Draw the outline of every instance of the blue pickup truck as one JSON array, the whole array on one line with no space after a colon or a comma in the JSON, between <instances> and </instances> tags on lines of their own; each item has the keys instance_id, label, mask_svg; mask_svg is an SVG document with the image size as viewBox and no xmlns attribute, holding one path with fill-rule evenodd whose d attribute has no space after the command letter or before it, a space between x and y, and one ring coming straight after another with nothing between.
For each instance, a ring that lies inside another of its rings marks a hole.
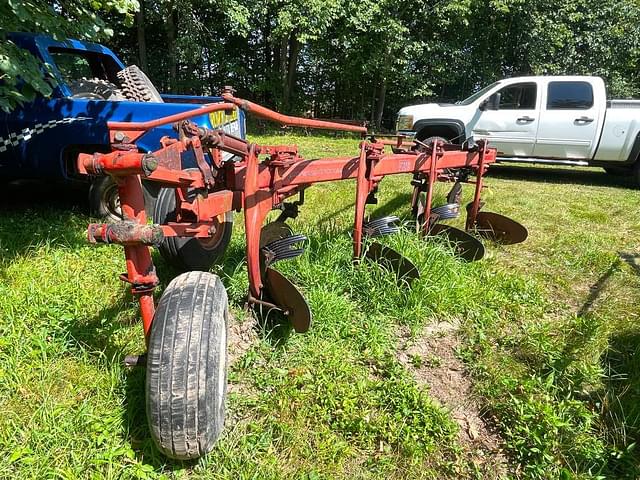
<instances>
[{"instance_id":1,"label":"blue pickup truck","mask_svg":"<svg viewBox=\"0 0 640 480\"><path fill-rule=\"evenodd\" d=\"M22 179L42 179L47 181L86 182L90 185L88 202L91 211L95 216L119 217L119 204L116 187L110 177L91 177L79 173L76 164L78 154L110 151L107 121L145 121L199 108L203 104L223 101L220 97L206 97L175 95L160 95L144 73L136 66L126 66L110 49L98 44L74 40L57 41L46 35L22 33L12 33L7 37L18 46L30 52L43 63L43 76L48 69L57 83L50 98L40 97L8 113L0 111L0 182ZM209 128L222 128L228 133L245 138L245 123L242 111L237 110L227 115L217 112L192 118L198 125ZM149 131L135 142L140 151L157 150L161 137L168 136L177 138L177 134L169 124ZM153 207L152 199L157 196L157 186L150 184L144 185L148 209Z\"/></svg>"}]
</instances>

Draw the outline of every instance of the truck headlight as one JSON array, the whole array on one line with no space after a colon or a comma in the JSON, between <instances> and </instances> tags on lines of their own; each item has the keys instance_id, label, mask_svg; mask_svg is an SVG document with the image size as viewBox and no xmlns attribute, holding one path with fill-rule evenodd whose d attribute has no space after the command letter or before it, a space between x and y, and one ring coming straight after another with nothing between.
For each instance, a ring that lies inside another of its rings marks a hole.
<instances>
[{"instance_id":1,"label":"truck headlight","mask_svg":"<svg viewBox=\"0 0 640 480\"><path fill-rule=\"evenodd\" d=\"M397 131L406 130L411 130L413 126L413 115L398 115L397 121L396 124L396 129Z\"/></svg>"}]
</instances>

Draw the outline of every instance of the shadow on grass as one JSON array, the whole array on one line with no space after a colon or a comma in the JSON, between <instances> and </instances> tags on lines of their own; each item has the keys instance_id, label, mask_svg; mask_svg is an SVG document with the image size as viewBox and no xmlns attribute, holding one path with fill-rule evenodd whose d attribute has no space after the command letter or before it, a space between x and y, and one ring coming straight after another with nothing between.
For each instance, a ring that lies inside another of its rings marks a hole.
<instances>
[{"instance_id":1,"label":"shadow on grass","mask_svg":"<svg viewBox=\"0 0 640 480\"><path fill-rule=\"evenodd\" d=\"M617 187L622 188L635 188L635 184L631 176L620 176L609 174L603 171L597 171L585 170L574 168L555 168L524 166L519 166L503 164L492 165L488 172L489 177L513 180L521 180L526 182L587 185Z\"/></svg>"},{"instance_id":2,"label":"shadow on grass","mask_svg":"<svg viewBox=\"0 0 640 480\"><path fill-rule=\"evenodd\" d=\"M39 244L62 245L73 247L87 245L84 235L87 219L78 215L88 213L86 206L86 189L36 182L23 182L4 185L0 190L0 250L1 260L6 262L23 253L31 247Z\"/></svg>"},{"instance_id":3,"label":"shadow on grass","mask_svg":"<svg viewBox=\"0 0 640 480\"><path fill-rule=\"evenodd\" d=\"M0 190L0 213L9 213L31 209L44 209L73 210L77 212L88 213L88 185L80 183L71 185L54 182L48 182L32 180L23 180L4 184Z\"/></svg>"},{"instance_id":4,"label":"shadow on grass","mask_svg":"<svg viewBox=\"0 0 640 480\"><path fill-rule=\"evenodd\" d=\"M158 471L171 471L181 469L194 463L175 461L164 457L156 448L150 435L146 417L145 388L145 367L139 367L123 367L125 394L123 405L124 409L122 417L122 422L125 427L122 433L123 440L129 443L139 461L152 467ZM126 355L144 353L141 351L128 351L130 347L117 343L118 333L122 330L129 329L131 325L139 321L138 311L131 318L120 318L120 314L134 301L127 288L123 286L123 294L110 306L102 310L91 319L83 321L71 321L67 324L66 328L71 337L90 352L96 352L94 356L107 359L106 365L113 367L114 363L122 364Z\"/></svg>"},{"instance_id":5,"label":"shadow on grass","mask_svg":"<svg viewBox=\"0 0 640 480\"><path fill-rule=\"evenodd\" d=\"M600 358L600 362L603 372L601 389L593 393L588 400L599 408L607 441L621 452L609 460L608 471L612 478L640 478L640 449L636 448L640 440L640 327L634 325L616 329L609 335L608 344ZM588 297L578 313L579 316L588 316L594 304L607 287L614 273L619 270L622 262L627 263L640 277L640 255L618 251L618 258L591 288ZM564 359L573 359L574 353L587 343L593 339L598 329L598 321L587 321L588 332L580 336L581 340L571 342L560 357ZM571 362L566 360L562 365L556 365L557 368L567 368Z\"/></svg>"},{"instance_id":6,"label":"shadow on grass","mask_svg":"<svg viewBox=\"0 0 640 480\"><path fill-rule=\"evenodd\" d=\"M597 300L610 282L614 273L619 271L623 258L621 253L620 258L616 259L607 270L590 288L589 295L577 313L578 316L584 316L588 314Z\"/></svg>"},{"instance_id":7,"label":"shadow on grass","mask_svg":"<svg viewBox=\"0 0 640 480\"><path fill-rule=\"evenodd\" d=\"M608 346L600 359L604 374L603 382L604 387L599 396L598 400L601 406L601 415L609 441L622 451L617 458L612 458L609 463L609 469L612 474L612 478L640 478L640 450L636 447L640 439L640 330L633 329L628 331L616 332L610 336Z\"/></svg>"}]
</instances>

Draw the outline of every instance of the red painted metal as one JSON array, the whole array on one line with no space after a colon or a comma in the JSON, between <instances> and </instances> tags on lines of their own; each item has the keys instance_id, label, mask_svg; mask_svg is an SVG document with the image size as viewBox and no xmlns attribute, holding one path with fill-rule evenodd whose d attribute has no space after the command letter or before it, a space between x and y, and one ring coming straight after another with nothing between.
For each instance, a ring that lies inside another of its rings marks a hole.
<instances>
[{"instance_id":1,"label":"red painted metal","mask_svg":"<svg viewBox=\"0 0 640 480\"><path fill-rule=\"evenodd\" d=\"M360 145L360 153L358 161L356 190L355 213L353 233L353 246L354 258L356 261L360 259L362 251L362 233L364 218L366 202L367 197L370 192L370 184L366 176L367 160L367 144L363 141Z\"/></svg>"},{"instance_id":2,"label":"red painted metal","mask_svg":"<svg viewBox=\"0 0 640 480\"><path fill-rule=\"evenodd\" d=\"M133 132L145 132L151 129L164 125L183 121L198 116L221 110L230 111L237 107L233 104L229 103L214 103L192 110L171 115L157 119L144 122L108 122L107 125L110 131L114 133L120 131L124 133Z\"/></svg>"},{"instance_id":3,"label":"red painted metal","mask_svg":"<svg viewBox=\"0 0 640 480\"><path fill-rule=\"evenodd\" d=\"M325 121L285 115L249 101L234 97L230 92L226 91L222 95L223 99L258 117L272 121L279 124L288 126L351 132L367 135L367 128L363 126L352 125L336 122Z\"/></svg>"},{"instance_id":4,"label":"red painted metal","mask_svg":"<svg viewBox=\"0 0 640 480\"><path fill-rule=\"evenodd\" d=\"M254 145L218 130L200 128L188 122L189 117L239 107L257 115L283 124L313 128L340 130L364 134L367 129L358 126L287 116L235 97L228 91L223 94L226 103L208 105L199 109L146 122L110 122L109 127L113 141L113 151L106 154L82 155L77 162L90 174L111 174L117 181L124 219L120 226L90 225L88 234L91 241L124 244L127 272L122 278L132 285L132 293L139 298L145 335L149 335L154 311L152 293L158 282L148 245L164 237L192 237L206 239L216 234L216 219L232 210L244 210L249 296L256 303L264 303L264 271L260 264L260 241L262 226L268 213L293 195L316 183L350 179L356 179L356 199L353 236L353 250L355 260L362 256L363 225L367 199L386 175L413 174L426 179L428 186L426 199L425 222L428 228L434 182L452 180L445 170L464 168L472 170L477 176L476 189L467 225L468 230L473 228L479 210L483 176L489 164L495 162L497 152L482 143L479 149L467 150L438 143L422 152L405 148L405 139L361 142L358 157L335 157L306 160L300 156L295 146L286 145L274 146ZM147 225L141 179L176 189L176 221L163 225ZM138 153L130 142L137 135L157 126L177 122L181 133L180 140L163 138L159 150L146 154ZM199 169L181 170L181 155L191 151L198 161ZM222 161L221 152L229 152L240 157L240 161ZM393 145L395 153L385 153L385 146ZM196 189L197 195L187 195L188 189ZM204 160L207 154L211 155L211 166Z\"/></svg>"},{"instance_id":5,"label":"red painted metal","mask_svg":"<svg viewBox=\"0 0 640 480\"><path fill-rule=\"evenodd\" d=\"M152 260L150 251L148 246L140 244L124 245L127 271L126 276L121 278L131 284L131 293L138 298L141 309L141 314L145 338L148 339L155 310L153 299L153 291L159 282ZM123 216L126 221L134 222L140 225L147 225L147 219L144 204L144 198L139 174L123 177L118 179L118 188Z\"/></svg>"},{"instance_id":6,"label":"red painted metal","mask_svg":"<svg viewBox=\"0 0 640 480\"><path fill-rule=\"evenodd\" d=\"M164 239L164 233L162 227L158 225L144 225L137 222L129 221L123 221L110 224L90 224L87 231L89 243L115 243L123 245L157 245Z\"/></svg>"},{"instance_id":7,"label":"red painted metal","mask_svg":"<svg viewBox=\"0 0 640 480\"><path fill-rule=\"evenodd\" d=\"M479 146L478 173L475 185L474 199L471 205L467 219L466 225L466 229L470 230L474 228L480 207L481 192L483 187L483 179L486 168L487 146L486 141L480 141Z\"/></svg>"}]
</instances>

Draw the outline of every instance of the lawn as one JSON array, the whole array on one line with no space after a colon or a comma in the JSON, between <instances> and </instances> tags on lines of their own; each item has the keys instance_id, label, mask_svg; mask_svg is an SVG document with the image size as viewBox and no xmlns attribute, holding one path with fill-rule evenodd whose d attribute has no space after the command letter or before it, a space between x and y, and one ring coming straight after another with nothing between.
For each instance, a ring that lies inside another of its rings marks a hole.
<instances>
[{"instance_id":1,"label":"lawn","mask_svg":"<svg viewBox=\"0 0 640 480\"><path fill-rule=\"evenodd\" d=\"M488 243L486 258L470 265L454 258L446 242L420 239L408 230L383 240L411 258L421 270L421 278L409 287L381 268L365 263L352 265L349 231L353 215L354 183L321 184L310 189L300 216L291 223L295 231L309 236L306 255L277 266L302 288L314 314L314 324L307 334L296 334L283 327L256 323L243 308L247 285L240 214L225 260L215 269L227 287L234 317L227 428L213 452L197 463L170 463L156 452L149 437L144 412L144 370L124 368L122 357L145 350L135 304L117 276L126 269L119 246L89 247L84 240L88 218L80 195L32 187L3 191L0 214L0 478L256 478L392 478L637 478L640 459L635 447L640 431L640 326L637 319L640 300L640 198L627 179L613 177L595 169L562 170L496 166L487 182L485 209L515 217L529 228L530 236L524 244L506 247ZM306 156L355 154L357 140L289 135L253 138L264 143L297 143ZM391 214L409 217L409 178L401 176L384 179L377 204L367 210L374 217ZM154 257L164 286L175 274L156 253ZM457 406L446 403L456 392L465 397ZM447 189L440 185L435 202L442 201Z\"/></svg>"}]
</instances>

